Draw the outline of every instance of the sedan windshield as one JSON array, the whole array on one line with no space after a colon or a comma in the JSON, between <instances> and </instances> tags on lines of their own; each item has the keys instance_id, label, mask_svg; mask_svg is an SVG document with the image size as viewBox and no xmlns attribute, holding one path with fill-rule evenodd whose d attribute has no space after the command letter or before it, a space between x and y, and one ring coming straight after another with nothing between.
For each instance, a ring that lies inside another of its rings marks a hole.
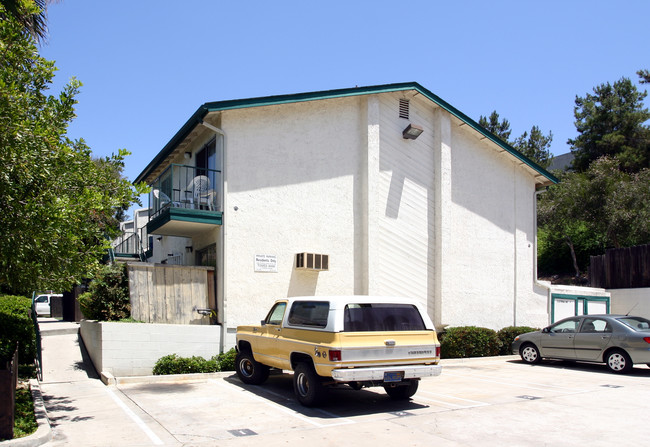
<instances>
[{"instance_id":1,"label":"sedan windshield","mask_svg":"<svg viewBox=\"0 0 650 447\"><path fill-rule=\"evenodd\" d=\"M619 318L617 320L636 331L650 331L650 320L640 317L629 317L625 317Z\"/></svg>"}]
</instances>

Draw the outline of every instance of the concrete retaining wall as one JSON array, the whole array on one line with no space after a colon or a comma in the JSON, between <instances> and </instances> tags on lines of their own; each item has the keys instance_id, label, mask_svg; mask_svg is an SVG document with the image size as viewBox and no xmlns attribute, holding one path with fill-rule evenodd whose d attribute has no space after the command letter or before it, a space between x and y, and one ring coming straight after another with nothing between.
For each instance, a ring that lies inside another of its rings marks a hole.
<instances>
[{"instance_id":1,"label":"concrete retaining wall","mask_svg":"<svg viewBox=\"0 0 650 447\"><path fill-rule=\"evenodd\" d=\"M608 289L608 292L611 293L611 313L627 314L649 318L650 318L650 288L637 288L633 289Z\"/></svg>"},{"instance_id":2,"label":"concrete retaining wall","mask_svg":"<svg viewBox=\"0 0 650 447\"><path fill-rule=\"evenodd\" d=\"M177 354L182 357L201 356L207 359L219 353L220 345L220 326L215 325L209 326L135 323L102 322L83 320L80 327L81 336L95 367L99 373L106 372L116 377L150 375L157 360L166 355Z\"/></svg>"}]
</instances>

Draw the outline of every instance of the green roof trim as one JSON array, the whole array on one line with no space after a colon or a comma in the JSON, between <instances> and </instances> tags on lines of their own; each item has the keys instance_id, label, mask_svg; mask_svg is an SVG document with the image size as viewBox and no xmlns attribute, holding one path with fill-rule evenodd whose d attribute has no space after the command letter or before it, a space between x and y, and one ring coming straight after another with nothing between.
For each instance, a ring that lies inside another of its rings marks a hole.
<instances>
[{"instance_id":1,"label":"green roof trim","mask_svg":"<svg viewBox=\"0 0 650 447\"><path fill-rule=\"evenodd\" d=\"M197 110L148 165L138 176L135 181L137 183L145 180L152 171L165 159L170 155L173 151L202 120L208 113L227 110L283 104L364 95L412 90L416 91L481 134L552 182L558 183L558 179L545 169L537 164L481 126L475 121L433 93L416 82L401 83L340 89L303 93L213 102L204 103Z\"/></svg>"}]
</instances>

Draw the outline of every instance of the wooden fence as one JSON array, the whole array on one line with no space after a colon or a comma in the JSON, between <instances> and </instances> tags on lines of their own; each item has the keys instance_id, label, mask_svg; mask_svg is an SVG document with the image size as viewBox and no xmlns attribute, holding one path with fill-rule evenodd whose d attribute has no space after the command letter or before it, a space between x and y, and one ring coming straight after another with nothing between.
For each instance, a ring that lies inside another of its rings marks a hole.
<instances>
[{"instance_id":1,"label":"wooden fence","mask_svg":"<svg viewBox=\"0 0 650 447\"><path fill-rule=\"evenodd\" d=\"M129 282L131 306L131 315L136 320L152 323L187 324L208 324L215 323L213 319L203 316L196 312L195 308L205 308L216 309L214 274L214 268L210 267L134 263L128 265Z\"/></svg>"},{"instance_id":2,"label":"wooden fence","mask_svg":"<svg viewBox=\"0 0 650 447\"><path fill-rule=\"evenodd\" d=\"M18 376L18 347L13 355L12 360L5 365L0 365L0 394L0 439L13 439L14 430L14 417L15 399Z\"/></svg>"},{"instance_id":3,"label":"wooden fence","mask_svg":"<svg viewBox=\"0 0 650 447\"><path fill-rule=\"evenodd\" d=\"M604 255L590 257L589 278L591 286L609 289L632 288L637 288L650 287L650 245L642 245L633 247L607 250Z\"/></svg>"}]
</instances>

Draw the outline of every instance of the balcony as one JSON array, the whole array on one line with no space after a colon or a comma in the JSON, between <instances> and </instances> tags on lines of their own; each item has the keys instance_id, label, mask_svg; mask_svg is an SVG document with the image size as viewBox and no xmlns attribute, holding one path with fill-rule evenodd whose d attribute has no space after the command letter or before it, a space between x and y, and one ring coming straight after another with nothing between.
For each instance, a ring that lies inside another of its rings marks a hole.
<instances>
[{"instance_id":1,"label":"balcony","mask_svg":"<svg viewBox=\"0 0 650 447\"><path fill-rule=\"evenodd\" d=\"M193 237L222 224L222 215L220 195L221 191L221 171L216 170L176 164L172 164L157 178L150 184L149 204L151 211L150 219L147 228L149 234L170 236Z\"/></svg>"},{"instance_id":2,"label":"balcony","mask_svg":"<svg viewBox=\"0 0 650 447\"><path fill-rule=\"evenodd\" d=\"M143 227L137 232L126 232L121 234L112 244L112 259L137 259L141 260L146 259L147 255L150 255L151 245L151 238L147 233L147 228Z\"/></svg>"}]
</instances>

